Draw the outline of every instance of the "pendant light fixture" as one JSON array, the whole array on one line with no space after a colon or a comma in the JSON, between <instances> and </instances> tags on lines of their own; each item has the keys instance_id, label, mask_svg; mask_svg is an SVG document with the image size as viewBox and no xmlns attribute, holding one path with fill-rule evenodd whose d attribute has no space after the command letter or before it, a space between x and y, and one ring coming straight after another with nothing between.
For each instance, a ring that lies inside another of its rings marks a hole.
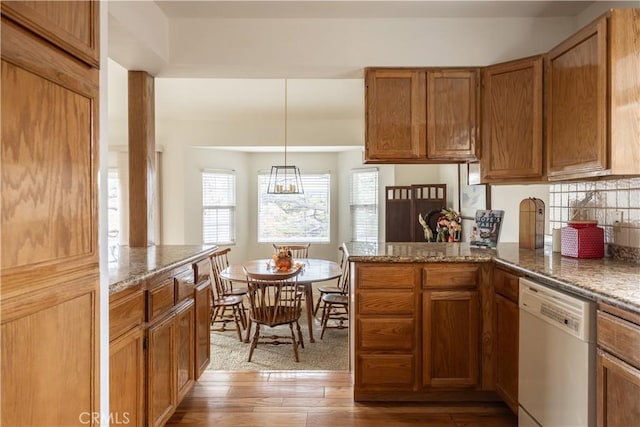
<instances>
[{"instance_id":1,"label":"pendant light fixture","mask_svg":"<svg viewBox=\"0 0 640 427\"><path fill-rule=\"evenodd\" d=\"M287 165L287 115L288 111L287 104L287 81L285 78L284 83L284 165L272 166L267 191L268 194L304 194L302 183L301 174L299 168L293 165Z\"/></svg>"}]
</instances>

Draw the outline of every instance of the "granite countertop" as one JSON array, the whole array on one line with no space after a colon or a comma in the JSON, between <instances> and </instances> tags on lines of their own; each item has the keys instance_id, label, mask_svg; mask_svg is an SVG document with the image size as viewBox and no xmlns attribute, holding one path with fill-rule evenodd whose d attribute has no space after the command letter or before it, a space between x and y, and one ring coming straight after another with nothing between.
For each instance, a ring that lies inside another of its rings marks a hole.
<instances>
[{"instance_id":1,"label":"granite countertop","mask_svg":"<svg viewBox=\"0 0 640 427\"><path fill-rule=\"evenodd\" d=\"M109 293L113 294L135 285L149 277L175 267L181 264L195 260L206 254L214 252L218 247L214 245L164 245L135 248L120 246L109 248Z\"/></svg>"},{"instance_id":2,"label":"granite countertop","mask_svg":"<svg viewBox=\"0 0 640 427\"><path fill-rule=\"evenodd\" d=\"M369 243L351 242L345 244L350 261L355 262L481 262L492 261L519 271L534 279L592 300L605 302L640 314L640 265L608 258L596 259L578 259L563 256L547 247L535 250L520 249L518 243L502 243L495 249L475 248L466 243Z\"/></svg>"}]
</instances>

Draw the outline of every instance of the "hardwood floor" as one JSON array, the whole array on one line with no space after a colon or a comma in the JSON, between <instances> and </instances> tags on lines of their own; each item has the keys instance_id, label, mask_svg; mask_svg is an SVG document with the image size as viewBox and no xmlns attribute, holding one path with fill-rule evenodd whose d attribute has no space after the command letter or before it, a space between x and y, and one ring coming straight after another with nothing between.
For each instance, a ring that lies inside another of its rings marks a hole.
<instances>
[{"instance_id":1,"label":"hardwood floor","mask_svg":"<svg viewBox=\"0 0 640 427\"><path fill-rule=\"evenodd\" d=\"M497 403L470 404L388 403L355 403L352 399L351 373L344 371L278 371L274 372L206 371L201 377L168 422L166 426L177 426L254 427L259 426L272 427L345 427L349 426L376 427L381 426L472 427L517 427L517 419L505 405Z\"/></svg>"}]
</instances>

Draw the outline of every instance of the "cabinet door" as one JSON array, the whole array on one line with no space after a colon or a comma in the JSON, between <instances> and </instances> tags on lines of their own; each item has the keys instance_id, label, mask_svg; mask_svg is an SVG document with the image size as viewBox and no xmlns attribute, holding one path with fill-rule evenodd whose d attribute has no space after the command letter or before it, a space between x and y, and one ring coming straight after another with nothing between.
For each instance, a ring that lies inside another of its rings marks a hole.
<instances>
[{"instance_id":1,"label":"cabinet door","mask_svg":"<svg viewBox=\"0 0 640 427\"><path fill-rule=\"evenodd\" d=\"M482 127L483 131L481 164L482 182L499 182L503 180L511 183L516 180L529 181L541 180L543 176L543 151L542 128L543 106L542 99L543 93L542 56L523 59L484 68L482 77L483 95Z\"/></svg>"},{"instance_id":2,"label":"cabinet door","mask_svg":"<svg viewBox=\"0 0 640 427\"><path fill-rule=\"evenodd\" d=\"M431 388L475 388L478 384L479 344L479 300L477 291L423 291L423 386Z\"/></svg>"},{"instance_id":3,"label":"cabinet door","mask_svg":"<svg viewBox=\"0 0 640 427\"><path fill-rule=\"evenodd\" d=\"M210 282L206 280L197 285L195 289L195 367L196 380L204 372L210 363L210 321L211 299Z\"/></svg>"},{"instance_id":4,"label":"cabinet door","mask_svg":"<svg viewBox=\"0 0 640 427\"><path fill-rule=\"evenodd\" d=\"M513 412L517 414L518 402L518 341L519 319L518 305L499 294L495 294L495 340L496 382L496 391Z\"/></svg>"},{"instance_id":5,"label":"cabinet door","mask_svg":"<svg viewBox=\"0 0 640 427\"><path fill-rule=\"evenodd\" d=\"M610 354L599 349L597 359L597 427L640 427L640 371Z\"/></svg>"},{"instance_id":6,"label":"cabinet door","mask_svg":"<svg viewBox=\"0 0 640 427\"><path fill-rule=\"evenodd\" d=\"M424 72L409 69L389 70L367 69L365 77L366 128L365 143L365 160L426 159L425 137L425 77Z\"/></svg>"},{"instance_id":7,"label":"cabinet door","mask_svg":"<svg viewBox=\"0 0 640 427\"><path fill-rule=\"evenodd\" d=\"M176 367L177 352L176 343L177 325L175 313L152 326L148 330L147 375L147 425L154 427L164 425L174 411L177 405L177 390Z\"/></svg>"},{"instance_id":8,"label":"cabinet door","mask_svg":"<svg viewBox=\"0 0 640 427\"><path fill-rule=\"evenodd\" d=\"M37 34L91 65L98 66L99 62L99 1L2 1L2 14L18 22Z\"/></svg>"},{"instance_id":9,"label":"cabinet door","mask_svg":"<svg viewBox=\"0 0 640 427\"><path fill-rule=\"evenodd\" d=\"M144 423L144 364L143 331L137 326L117 339L110 343L109 380L110 378L109 411L112 416L111 425L121 424L142 427Z\"/></svg>"},{"instance_id":10,"label":"cabinet door","mask_svg":"<svg viewBox=\"0 0 640 427\"><path fill-rule=\"evenodd\" d=\"M607 134L607 23L606 18L602 18L585 28L549 52L546 58L546 73L545 80L547 100L546 122L547 164L547 172L550 179L556 179L604 175L609 165Z\"/></svg>"},{"instance_id":11,"label":"cabinet door","mask_svg":"<svg viewBox=\"0 0 640 427\"><path fill-rule=\"evenodd\" d=\"M97 149L99 93L98 70L88 67L7 19L5 13L5 6L15 6L19 2L2 2L1 45L1 108L2 114L0 143L1 267L0 345L2 365L0 425L74 425L79 423L79 415L99 412L100 294L98 256Z\"/></svg>"},{"instance_id":12,"label":"cabinet door","mask_svg":"<svg viewBox=\"0 0 640 427\"><path fill-rule=\"evenodd\" d=\"M475 160L478 118L478 70L453 70L427 71L427 157L431 160Z\"/></svg>"},{"instance_id":13,"label":"cabinet door","mask_svg":"<svg viewBox=\"0 0 640 427\"><path fill-rule=\"evenodd\" d=\"M195 381L195 349L194 344L195 316L194 301L192 299L187 302L176 312L177 324L177 358L176 362L177 374L177 388L178 398L177 402L179 403L187 392L191 389Z\"/></svg>"}]
</instances>

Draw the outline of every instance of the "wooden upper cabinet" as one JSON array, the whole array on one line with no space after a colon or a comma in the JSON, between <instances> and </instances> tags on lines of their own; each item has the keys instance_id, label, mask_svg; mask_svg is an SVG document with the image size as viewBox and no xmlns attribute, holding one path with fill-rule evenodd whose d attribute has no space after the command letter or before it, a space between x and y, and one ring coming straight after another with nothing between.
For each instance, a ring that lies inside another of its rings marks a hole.
<instances>
[{"instance_id":1,"label":"wooden upper cabinet","mask_svg":"<svg viewBox=\"0 0 640 427\"><path fill-rule=\"evenodd\" d=\"M494 65L484 68L482 74L483 98L482 121L482 153L480 162L481 182L492 183L520 181L540 181L544 179L542 126L543 110L543 62L542 55Z\"/></svg>"},{"instance_id":2,"label":"wooden upper cabinet","mask_svg":"<svg viewBox=\"0 0 640 427\"><path fill-rule=\"evenodd\" d=\"M640 145L637 138L640 133L640 114L637 105L640 93L640 9L620 9L613 10L584 28L549 52L545 62L547 107L546 115L547 159L548 176L552 180L581 178L610 175L629 175L640 174Z\"/></svg>"},{"instance_id":3,"label":"wooden upper cabinet","mask_svg":"<svg viewBox=\"0 0 640 427\"><path fill-rule=\"evenodd\" d=\"M425 76L423 71L410 69L366 69L365 74L366 131L365 160L413 160L424 159L426 155L425 144L425 122L426 118L425 107Z\"/></svg>"},{"instance_id":4,"label":"wooden upper cabinet","mask_svg":"<svg viewBox=\"0 0 640 427\"><path fill-rule=\"evenodd\" d=\"M3 1L1 5L2 14L17 22L50 42L92 66L97 67L99 63L99 1L42 1Z\"/></svg>"},{"instance_id":5,"label":"wooden upper cabinet","mask_svg":"<svg viewBox=\"0 0 640 427\"><path fill-rule=\"evenodd\" d=\"M392 69L370 68L365 71L366 134L365 139L365 162L376 163L439 163L475 160L478 135L479 91L478 69Z\"/></svg>"},{"instance_id":6,"label":"wooden upper cabinet","mask_svg":"<svg viewBox=\"0 0 640 427\"><path fill-rule=\"evenodd\" d=\"M449 70L427 71L426 77L427 83L427 157L431 160L447 160L456 161L476 159L476 143L478 131L478 85L479 81L477 68L467 70Z\"/></svg>"}]
</instances>

